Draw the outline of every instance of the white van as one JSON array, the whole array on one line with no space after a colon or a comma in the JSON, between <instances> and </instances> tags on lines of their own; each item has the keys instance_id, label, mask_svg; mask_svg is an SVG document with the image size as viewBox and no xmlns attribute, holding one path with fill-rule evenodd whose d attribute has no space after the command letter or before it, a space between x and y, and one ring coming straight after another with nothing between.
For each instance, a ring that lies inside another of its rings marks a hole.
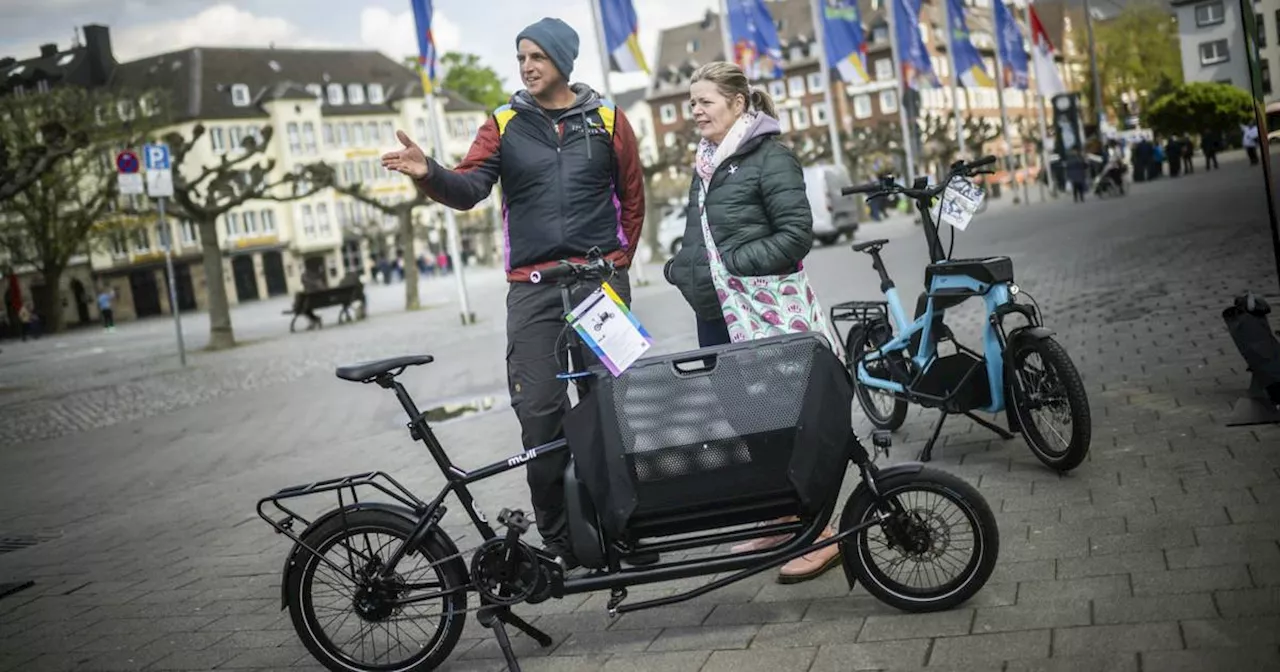
<instances>
[{"instance_id":1,"label":"white van","mask_svg":"<svg viewBox=\"0 0 1280 672\"><path fill-rule=\"evenodd\" d=\"M831 245L836 243L844 236L852 238L858 226L858 198L841 195L841 188L852 185L852 181L843 167L832 164L816 164L802 168L808 200L813 214L815 239L822 245Z\"/></svg>"}]
</instances>

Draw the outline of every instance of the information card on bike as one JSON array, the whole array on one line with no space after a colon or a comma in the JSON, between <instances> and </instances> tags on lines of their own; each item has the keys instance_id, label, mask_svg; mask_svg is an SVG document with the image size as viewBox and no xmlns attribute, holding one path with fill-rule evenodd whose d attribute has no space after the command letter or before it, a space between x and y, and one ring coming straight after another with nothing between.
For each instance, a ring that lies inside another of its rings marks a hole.
<instances>
[{"instance_id":1,"label":"information card on bike","mask_svg":"<svg viewBox=\"0 0 1280 672\"><path fill-rule=\"evenodd\" d=\"M967 180L955 179L947 186L941 199L938 220L962 231L966 229L986 195L980 186Z\"/></svg>"},{"instance_id":2,"label":"information card on bike","mask_svg":"<svg viewBox=\"0 0 1280 672\"><path fill-rule=\"evenodd\" d=\"M595 353L602 363L616 377L633 365L652 345L652 338L636 319L619 296L608 284L604 283L601 288L595 291L569 313L566 318L583 340Z\"/></svg>"}]
</instances>

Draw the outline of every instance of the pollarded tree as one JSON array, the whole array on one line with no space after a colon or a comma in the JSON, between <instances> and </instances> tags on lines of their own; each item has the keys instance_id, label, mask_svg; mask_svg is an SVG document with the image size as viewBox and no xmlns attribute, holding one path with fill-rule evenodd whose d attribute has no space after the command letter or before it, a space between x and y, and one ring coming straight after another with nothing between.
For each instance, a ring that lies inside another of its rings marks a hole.
<instances>
[{"instance_id":1,"label":"pollarded tree","mask_svg":"<svg viewBox=\"0 0 1280 672\"><path fill-rule=\"evenodd\" d=\"M197 124L188 139L174 131L163 138L172 151L174 205L180 215L197 224L201 240L210 327L209 349L216 350L234 347L235 343L223 271L222 254L217 233L217 219L233 209L252 200L292 201L317 193L332 183L332 170L322 164L313 164L277 177L273 176L276 160L264 157L273 135L272 126L263 126L258 133L244 136L240 152L232 151L222 155L217 163L211 166L185 165L185 159L205 132L204 124Z\"/></svg>"},{"instance_id":2,"label":"pollarded tree","mask_svg":"<svg viewBox=\"0 0 1280 672\"><path fill-rule=\"evenodd\" d=\"M1254 100L1248 92L1233 85L1213 82L1192 82L1180 86L1148 107L1144 115L1146 123L1155 131L1162 135L1236 132L1240 124L1249 123L1254 117Z\"/></svg>"},{"instance_id":3,"label":"pollarded tree","mask_svg":"<svg viewBox=\"0 0 1280 672\"><path fill-rule=\"evenodd\" d=\"M416 189L414 197L400 202L386 203L369 194L365 188L357 182L347 183L334 179L332 186L335 192L349 197L397 220L396 236L403 257L406 311L420 309L419 282L419 270L416 262L415 243L414 211L433 202L424 193ZM364 233L366 237L377 234L381 223L367 223L365 227L375 229ZM454 262L461 263L461 259Z\"/></svg>"},{"instance_id":4,"label":"pollarded tree","mask_svg":"<svg viewBox=\"0 0 1280 672\"><path fill-rule=\"evenodd\" d=\"M35 142L17 141L11 150L11 140L0 136L0 203L5 202L31 185L47 172L54 168L60 160L89 145L87 135L82 129L72 134L61 123L49 121L40 126L37 133L27 133L26 138ZM0 114L6 126L14 123L12 117ZM14 98L6 102L11 104L22 99Z\"/></svg>"}]
</instances>

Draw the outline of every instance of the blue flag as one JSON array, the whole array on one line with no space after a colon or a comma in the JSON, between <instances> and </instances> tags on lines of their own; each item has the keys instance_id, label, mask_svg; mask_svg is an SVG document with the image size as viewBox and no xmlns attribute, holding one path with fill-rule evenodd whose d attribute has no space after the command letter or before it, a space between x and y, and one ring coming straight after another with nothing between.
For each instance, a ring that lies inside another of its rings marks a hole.
<instances>
[{"instance_id":1,"label":"blue flag","mask_svg":"<svg viewBox=\"0 0 1280 672\"><path fill-rule=\"evenodd\" d=\"M995 0L994 15L995 30L997 35L998 56L1002 64L1004 81L1000 84L1006 88L1029 89L1028 61L1021 33L1010 11L1003 0Z\"/></svg>"},{"instance_id":2,"label":"blue flag","mask_svg":"<svg viewBox=\"0 0 1280 672\"><path fill-rule=\"evenodd\" d=\"M961 84L967 88L980 87L995 87L994 80L987 74L982 60L970 39L964 14L964 6L962 0L947 0L951 37L951 46L954 51L953 66Z\"/></svg>"},{"instance_id":3,"label":"blue flag","mask_svg":"<svg viewBox=\"0 0 1280 672\"><path fill-rule=\"evenodd\" d=\"M611 71L627 73L639 71L650 73L638 41L638 19L631 0L592 0L599 2L606 50L609 56Z\"/></svg>"},{"instance_id":4,"label":"blue flag","mask_svg":"<svg viewBox=\"0 0 1280 672\"><path fill-rule=\"evenodd\" d=\"M436 77L436 64L438 57L432 33L433 7L431 0L411 0L419 49L418 62L424 94L432 93Z\"/></svg>"},{"instance_id":5,"label":"blue flag","mask_svg":"<svg viewBox=\"0 0 1280 672\"><path fill-rule=\"evenodd\" d=\"M778 78L783 76L782 62L783 56L781 45L774 21L763 0L727 0L730 41L734 52L731 56L732 61L739 65L751 80L767 77Z\"/></svg>"},{"instance_id":6,"label":"blue flag","mask_svg":"<svg viewBox=\"0 0 1280 672\"><path fill-rule=\"evenodd\" d=\"M826 55L829 67L836 69L844 82L853 85L868 84L871 80L867 72L867 48L861 24L861 19L856 0L825 0L822 19Z\"/></svg>"},{"instance_id":7,"label":"blue flag","mask_svg":"<svg viewBox=\"0 0 1280 672\"><path fill-rule=\"evenodd\" d=\"M919 27L920 5L919 0L890 0L893 6L894 16L894 30L901 60L900 73L905 86L914 89L940 87L940 82L933 70L929 55L925 48Z\"/></svg>"}]
</instances>

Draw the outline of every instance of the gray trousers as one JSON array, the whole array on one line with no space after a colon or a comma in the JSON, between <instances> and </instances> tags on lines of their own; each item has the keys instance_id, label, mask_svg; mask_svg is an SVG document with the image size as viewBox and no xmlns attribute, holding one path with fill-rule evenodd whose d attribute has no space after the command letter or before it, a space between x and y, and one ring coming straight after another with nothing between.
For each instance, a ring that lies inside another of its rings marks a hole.
<instances>
[{"instance_id":1,"label":"gray trousers","mask_svg":"<svg viewBox=\"0 0 1280 672\"><path fill-rule=\"evenodd\" d=\"M521 426L523 446L528 449L563 438L563 416L569 410L568 381L557 379L557 374L564 372L567 361L565 345L577 337L565 320L560 290L556 285L537 285L530 283L511 283L507 298L507 344L506 357L509 391L514 411ZM526 468L532 503L539 532L549 550L562 554L569 552L564 502L563 481L570 454L568 450L527 463ZM620 269L608 283L629 307L631 302L629 275ZM570 307L574 306L597 288L599 284L585 283L572 292ZM588 346L580 345L580 366L598 365L598 360Z\"/></svg>"}]
</instances>

